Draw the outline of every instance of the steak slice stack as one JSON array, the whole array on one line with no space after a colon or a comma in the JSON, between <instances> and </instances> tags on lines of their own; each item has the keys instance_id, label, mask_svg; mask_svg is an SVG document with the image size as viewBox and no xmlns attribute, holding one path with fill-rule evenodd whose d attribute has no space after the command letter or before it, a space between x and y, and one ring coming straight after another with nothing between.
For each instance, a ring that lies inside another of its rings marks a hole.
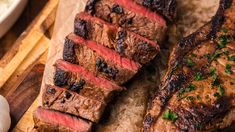
<instances>
[{"instance_id":1,"label":"steak slice stack","mask_svg":"<svg viewBox=\"0 0 235 132\"><path fill-rule=\"evenodd\" d=\"M167 132L178 131L214 131L234 125L235 119L234 115L235 109L234 110L235 102L235 19L234 15L235 11L235 0L221 0L219 8L216 15L212 19L211 21L194 33L183 39L175 48L170 60L170 66L159 91L156 94L150 105L144 121L144 131L148 132L157 131L163 131Z\"/></svg>"},{"instance_id":2,"label":"steak slice stack","mask_svg":"<svg viewBox=\"0 0 235 132\"><path fill-rule=\"evenodd\" d=\"M80 12L76 17L75 22L75 34L80 36L86 39L95 41L105 46L106 47L113 49L117 52L124 57L126 57L142 64L148 63L151 60L155 57L158 52L159 54L159 47L156 43L145 38L139 35L119 27L113 25L98 18L90 16L90 15L84 12Z\"/></svg>"},{"instance_id":3,"label":"steak slice stack","mask_svg":"<svg viewBox=\"0 0 235 132\"><path fill-rule=\"evenodd\" d=\"M160 49L158 43L164 39L164 35L166 31L166 22L163 17L151 9L149 9L134 1L102 0L88 0L86 7L86 12L82 12L76 15L74 26L74 33L70 33L65 39L63 50L63 58L56 61L54 65L54 80L53 84L45 84L42 94L42 101L43 105L34 112L35 124L38 130L49 131L91 131L92 123L98 123L103 113L105 108L112 98L114 94L125 89L121 86L135 76L142 66L152 60L159 53ZM110 11L107 8L112 7ZM104 4L106 6L100 6Z\"/></svg>"}]
</instances>

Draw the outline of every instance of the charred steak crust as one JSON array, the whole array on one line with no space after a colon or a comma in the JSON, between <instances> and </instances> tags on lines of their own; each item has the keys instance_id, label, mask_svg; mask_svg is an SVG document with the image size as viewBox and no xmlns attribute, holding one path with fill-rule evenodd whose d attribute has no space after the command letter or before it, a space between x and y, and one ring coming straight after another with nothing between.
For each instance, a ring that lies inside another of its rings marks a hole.
<instances>
[{"instance_id":1,"label":"charred steak crust","mask_svg":"<svg viewBox=\"0 0 235 132\"><path fill-rule=\"evenodd\" d=\"M142 64L146 64L148 62L153 59L160 50L159 46L154 42L147 39L139 35L110 24L98 18L91 16L88 13L82 12L78 14L77 14L74 25L75 29L74 31L76 35L80 36L86 39L95 41L98 43L102 44L102 45L114 50L124 57L126 57ZM84 33L88 34L84 37Z\"/></svg>"},{"instance_id":2,"label":"charred steak crust","mask_svg":"<svg viewBox=\"0 0 235 132\"><path fill-rule=\"evenodd\" d=\"M175 18L176 14L176 8L177 4L176 0L132 0L134 1L138 4L139 4L146 7L147 8L151 10L159 13L171 21Z\"/></svg>"},{"instance_id":3,"label":"charred steak crust","mask_svg":"<svg viewBox=\"0 0 235 132\"><path fill-rule=\"evenodd\" d=\"M141 65L127 58L121 56L117 53L116 52L101 45L93 41L87 41L80 37L75 35L76 34L71 34L69 35L68 35L65 41L64 51L67 55L62 56L64 60L69 62L71 63L78 64L78 62L80 66L82 66L95 75L106 79L114 82L118 84L122 84L126 82L134 76L141 67ZM67 59L67 56L75 56L76 58L76 62L72 61L69 60L71 59ZM72 52L68 53L71 49L67 49L67 47L73 47L73 48ZM70 45L72 46L67 46Z\"/></svg>"},{"instance_id":4,"label":"charred steak crust","mask_svg":"<svg viewBox=\"0 0 235 132\"><path fill-rule=\"evenodd\" d=\"M235 22L234 14L235 8L235 0L221 0L219 9L211 21L194 33L183 39L175 48L171 57L170 63L170 67L168 68L167 75L164 79L160 89L150 104L144 122L144 131L185 131L208 130L214 130L226 127L232 123L224 123L224 119L234 106L234 97L235 93L228 89L234 89L234 70L232 70L234 65L231 58L234 53L235 48L233 34L234 36ZM233 122L235 119L227 119L227 122Z\"/></svg>"},{"instance_id":5,"label":"charred steak crust","mask_svg":"<svg viewBox=\"0 0 235 132\"><path fill-rule=\"evenodd\" d=\"M33 119L35 123L35 129L40 132L56 131L61 132L75 132L73 131L82 132L87 132L91 131L92 126L91 122L86 121L82 119L80 119L76 117L71 116L67 114L62 113L57 111L45 109L41 107L39 107L34 111L33 115Z\"/></svg>"},{"instance_id":6,"label":"charred steak crust","mask_svg":"<svg viewBox=\"0 0 235 132\"><path fill-rule=\"evenodd\" d=\"M131 0L125 1L127 0L88 0L85 10L87 12L94 16L98 17L104 20L113 24L118 25L123 28L136 33L153 41L157 42L161 44L161 43L164 38L166 30L167 29L166 22L163 17L160 16L156 13L149 10L143 6L139 5L135 2Z\"/></svg>"},{"instance_id":7,"label":"charred steak crust","mask_svg":"<svg viewBox=\"0 0 235 132\"><path fill-rule=\"evenodd\" d=\"M48 85L47 85L45 90L42 96L43 102L43 107L49 109L60 111L74 115L89 120L93 122L98 122L102 114L106 104L102 103L103 102L98 101L82 96L75 92L72 92L64 88ZM50 92L53 91L55 92Z\"/></svg>"}]
</instances>

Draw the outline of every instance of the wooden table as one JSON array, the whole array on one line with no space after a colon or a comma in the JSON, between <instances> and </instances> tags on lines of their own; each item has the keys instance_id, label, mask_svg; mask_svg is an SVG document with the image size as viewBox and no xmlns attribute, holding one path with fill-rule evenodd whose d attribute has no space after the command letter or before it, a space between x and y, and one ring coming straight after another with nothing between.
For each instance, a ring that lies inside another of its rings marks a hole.
<instances>
[{"instance_id":1,"label":"wooden table","mask_svg":"<svg viewBox=\"0 0 235 132\"><path fill-rule=\"evenodd\" d=\"M33 128L32 116L32 112L38 104L36 99L39 93L44 69L47 56L47 50L49 46L49 41L52 35L53 26L56 12L56 8L58 4L58 0L29 0L26 8L21 16L15 24L10 30L4 37L0 39L0 94L6 97L10 105L11 112L10 112L12 120L11 131L29 131Z\"/></svg>"}]
</instances>

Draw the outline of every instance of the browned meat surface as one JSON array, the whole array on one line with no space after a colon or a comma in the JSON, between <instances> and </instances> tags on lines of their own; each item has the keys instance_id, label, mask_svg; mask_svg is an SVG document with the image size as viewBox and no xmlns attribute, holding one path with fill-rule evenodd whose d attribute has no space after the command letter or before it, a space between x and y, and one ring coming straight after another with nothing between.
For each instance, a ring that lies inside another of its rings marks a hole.
<instances>
[{"instance_id":1,"label":"browned meat surface","mask_svg":"<svg viewBox=\"0 0 235 132\"><path fill-rule=\"evenodd\" d=\"M177 6L176 0L132 0L134 1L138 4L144 6L149 9L151 10L159 13L167 18L172 21L175 17L176 13L176 4Z\"/></svg>"},{"instance_id":2,"label":"browned meat surface","mask_svg":"<svg viewBox=\"0 0 235 132\"><path fill-rule=\"evenodd\" d=\"M114 82L118 84L122 84L126 82L134 76L140 68L141 66L140 64L133 61L127 58L124 58L114 51L99 44L93 41L85 41L84 39L73 34L71 34L66 38L65 43L64 50L63 59L69 62L76 64L78 64L94 74L96 76L102 77L106 79Z\"/></svg>"},{"instance_id":3,"label":"browned meat surface","mask_svg":"<svg viewBox=\"0 0 235 132\"><path fill-rule=\"evenodd\" d=\"M166 30L166 23L163 17L162 17L156 13L149 10L143 6L136 4L134 1L130 0L88 0L86 7L86 11L93 15L102 19L108 22L118 25L123 28L136 33L153 41L161 43L164 38Z\"/></svg>"},{"instance_id":4,"label":"browned meat surface","mask_svg":"<svg viewBox=\"0 0 235 132\"><path fill-rule=\"evenodd\" d=\"M91 73L87 71L87 70L80 66L72 64L62 60L58 60L56 63L56 70L54 78L54 84L57 86L61 87L65 87L70 90L76 92L81 95L88 98L106 103L110 100L113 93L114 92L121 91L123 88L109 81L102 78L96 77Z\"/></svg>"},{"instance_id":5,"label":"browned meat surface","mask_svg":"<svg viewBox=\"0 0 235 132\"><path fill-rule=\"evenodd\" d=\"M80 36L88 40L92 40L114 50L123 56L133 60L140 63L145 64L149 62L151 60L158 54L160 49L158 45L156 43L145 38L132 32L128 31L108 23L98 18L90 16L88 13L82 12L76 16L75 23L75 34Z\"/></svg>"},{"instance_id":6,"label":"browned meat surface","mask_svg":"<svg viewBox=\"0 0 235 132\"><path fill-rule=\"evenodd\" d=\"M103 102L98 101L82 96L75 92L72 92L64 88L53 86L48 85L43 93L42 97L43 103L43 107L49 109L55 110L71 114L82 118L87 119L93 122L98 122L102 114L106 104L102 103Z\"/></svg>"},{"instance_id":7,"label":"browned meat surface","mask_svg":"<svg viewBox=\"0 0 235 132\"><path fill-rule=\"evenodd\" d=\"M91 131L91 127L92 127L91 123L75 117L73 117L69 115L55 111L46 109L39 107L34 111L33 116L33 117L35 124L35 129L39 132L78 132L87 132Z\"/></svg>"},{"instance_id":8,"label":"browned meat surface","mask_svg":"<svg viewBox=\"0 0 235 132\"><path fill-rule=\"evenodd\" d=\"M160 89L156 94L150 105L144 121L144 131L148 132L157 131L164 131L168 132L179 131L213 131L227 127L230 127L235 121L235 47L235 19L234 15L235 11L235 0L221 0L219 8L216 15L212 19L210 22L194 33L183 39L176 47L172 53L168 71L163 81Z\"/></svg>"}]
</instances>

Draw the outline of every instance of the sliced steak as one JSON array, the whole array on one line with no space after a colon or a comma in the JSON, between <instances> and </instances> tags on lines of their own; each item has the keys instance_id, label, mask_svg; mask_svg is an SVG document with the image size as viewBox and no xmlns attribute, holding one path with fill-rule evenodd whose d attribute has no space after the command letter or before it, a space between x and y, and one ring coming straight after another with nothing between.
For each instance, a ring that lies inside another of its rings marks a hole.
<instances>
[{"instance_id":1,"label":"sliced steak","mask_svg":"<svg viewBox=\"0 0 235 132\"><path fill-rule=\"evenodd\" d=\"M164 38L166 31L167 27L164 18L157 14L157 13L153 12L131 0L88 0L85 10L91 14L104 20L111 23L116 24L123 28L136 33L153 41L161 43Z\"/></svg>"},{"instance_id":2,"label":"sliced steak","mask_svg":"<svg viewBox=\"0 0 235 132\"><path fill-rule=\"evenodd\" d=\"M43 93L42 97L43 107L46 108L63 112L67 113L84 118L93 122L98 122L102 114L106 104L102 103L103 102L98 101L82 96L75 92L72 92L64 88L48 85L47 85Z\"/></svg>"},{"instance_id":3,"label":"sliced steak","mask_svg":"<svg viewBox=\"0 0 235 132\"><path fill-rule=\"evenodd\" d=\"M134 76L140 68L141 66L140 64L133 61L127 58L122 57L117 53L115 51L105 47L93 41L85 40L82 38L73 34L69 34L71 35L68 35L65 41L64 48L63 59L69 62L76 64L78 64L94 74L96 76L105 78L114 82L118 84L122 84L126 82Z\"/></svg>"},{"instance_id":4,"label":"sliced steak","mask_svg":"<svg viewBox=\"0 0 235 132\"><path fill-rule=\"evenodd\" d=\"M53 131L62 132L87 132L91 131L92 125L92 123L66 114L52 110L45 109L41 107L39 107L34 111L33 116L33 117L35 125L35 129L40 132L49 132Z\"/></svg>"},{"instance_id":5,"label":"sliced steak","mask_svg":"<svg viewBox=\"0 0 235 132\"><path fill-rule=\"evenodd\" d=\"M221 0L219 9L216 14L209 23L204 26L194 33L183 39L176 47L171 57L170 66L159 91L156 94L150 105L144 121L144 131L170 131L168 132L177 131L214 131L228 127L234 123L235 119L234 112L235 114L235 39L235 19L234 15L235 9L235 0Z\"/></svg>"},{"instance_id":6,"label":"sliced steak","mask_svg":"<svg viewBox=\"0 0 235 132\"><path fill-rule=\"evenodd\" d=\"M76 16L75 23L75 34L80 36L86 39L95 41L105 46L114 50L123 56L133 60L142 64L146 64L156 56L160 49L158 45L154 42L147 39L139 35L129 31L127 31L123 29L108 23L96 17L93 17L83 11Z\"/></svg>"},{"instance_id":7,"label":"sliced steak","mask_svg":"<svg viewBox=\"0 0 235 132\"><path fill-rule=\"evenodd\" d=\"M84 68L78 65L72 64L68 62L61 60L57 60L56 65L56 70L54 78L54 85L62 87L66 87L70 90L76 92L85 97L87 97L94 100L100 101L106 103L110 100L113 93L119 91L123 90L123 88L107 80L102 78L96 77L91 73Z\"/></svg>"},{"instance_id":8,"label":"sliced steak","mask_svg":"<svg viewBox=\"0 0 235 132\"><path fill-rule=\"evenodd\" d=\"M140 5L141 5L151 10L159 13L164 16L169 20L173 21L174 17L175 19L176 13L176 8L177 4L176 0L131 0L133 1Z\"/></svg>"}]
</instances>

